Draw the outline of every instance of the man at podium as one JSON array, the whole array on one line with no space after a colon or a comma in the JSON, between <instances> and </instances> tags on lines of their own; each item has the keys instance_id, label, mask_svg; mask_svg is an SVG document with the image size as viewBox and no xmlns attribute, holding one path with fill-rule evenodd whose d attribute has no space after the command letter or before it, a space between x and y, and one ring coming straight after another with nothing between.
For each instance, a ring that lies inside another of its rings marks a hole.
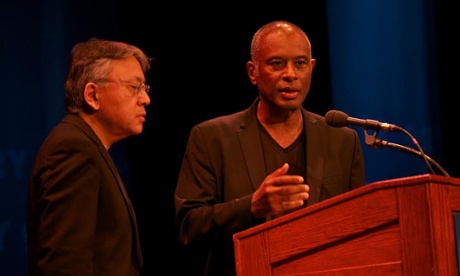
<instances>
[{"instance_id":1,"label":"man at podium","mask_svg":"<svg viewBox=\"0 0 460 276\"><path fill-rule=\"evenodd\" d=\"M258 88L258 96L251 106L243 111L202 122L191 129L180 171L175 194L177 237L190 254L190 263L186 264L192 275L235 275L235 263L232 237L236 233L281 215L335 196L364 185L365 181L363 156L360 141L356 131L347 127L338 128L327 126L324 117L306 110L302 105L310 89L312 73L316 61L313 57L310 42L304 31L294 24L286 21L275 21L262 26L254 35L251 44L251 60L245 65L251 83Z\"/></svg>"}]
</instances>

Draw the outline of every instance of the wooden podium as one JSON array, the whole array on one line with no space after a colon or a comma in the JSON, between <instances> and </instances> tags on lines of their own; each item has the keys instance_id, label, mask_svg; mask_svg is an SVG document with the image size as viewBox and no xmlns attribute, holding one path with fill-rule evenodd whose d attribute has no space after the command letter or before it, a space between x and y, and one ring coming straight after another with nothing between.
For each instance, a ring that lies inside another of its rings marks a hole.
<instances>
[{"instance_id":1,"label":"wooden podium","mask_svg":"<svg viewBox=\"0 0 460 276\"><path fill-rule=\"evenodd\" d=\"M376 182L275 219L235 234L233 238L235 250L237 276L278 275L312 275L316 276L331 275L373 275L404 275L425 276L429 275L448 276L459 276L457 260L454 214L460 212L460 179L436 175L426 174Z\"/></svg>"}]
</instances>

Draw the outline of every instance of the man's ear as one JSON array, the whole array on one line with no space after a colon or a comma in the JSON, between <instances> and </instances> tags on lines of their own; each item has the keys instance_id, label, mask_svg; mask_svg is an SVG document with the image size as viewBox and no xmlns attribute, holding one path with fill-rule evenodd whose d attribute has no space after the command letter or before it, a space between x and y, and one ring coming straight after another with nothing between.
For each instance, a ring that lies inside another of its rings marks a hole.
<instances>
[{"instance_id":1,"label":"man's ear","mask_svg":"<svg viewBox=\"0 0 460 276\"><path fill-rule=\"evenodd\" d=\"M249 60L246 64L246 70L249 78L252 84L255 85L257 84L256 77L256 71L254 62L250 61Z\"/></svg>"},{"instance_id":2,"label":"man's ear","mask_svg":"<svg viewBox=\"0 0 460 276\"><path fill-rule=\"evenodd\" d=\"M84 99L88 106L89 106L94 110L98 110L100 106L97 91L97 85L94 83L90 82L85 85L84 95Z\"/></svg>"}]
</instances>

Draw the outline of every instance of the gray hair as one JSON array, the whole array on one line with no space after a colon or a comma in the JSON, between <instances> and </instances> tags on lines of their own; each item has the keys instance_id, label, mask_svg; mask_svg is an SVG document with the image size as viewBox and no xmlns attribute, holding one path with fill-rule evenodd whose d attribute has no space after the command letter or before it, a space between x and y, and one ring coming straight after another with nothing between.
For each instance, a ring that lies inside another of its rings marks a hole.
<instances>
[{"instance_id":1,"label":"gray hair","mask_svg":"<svg viewBox=\"0 0 460 276\"><path fill-rule=\"evenodd\" d=\"M83 92L87 83L92 82L105 77L110 72L112 61L119 60L134 56L139 62L144 74L150 69L150 65L151 59L141 50L137 47L126 43L95 38L92 38L86 41L82 42L75 45L70 54L69 61L69 66L64 86L66 94L65 107L69 113L75 113L83 108L85 104Z\"/></svg>"}]
</instances>

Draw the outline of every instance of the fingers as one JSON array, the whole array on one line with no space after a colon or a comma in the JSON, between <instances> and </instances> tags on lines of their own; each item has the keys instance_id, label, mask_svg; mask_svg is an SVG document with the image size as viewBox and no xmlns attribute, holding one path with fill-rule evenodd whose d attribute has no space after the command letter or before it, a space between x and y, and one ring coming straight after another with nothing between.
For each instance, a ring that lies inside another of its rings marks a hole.
<instances>
[{"instance_id":1,"label":"fingers","mask_svg":"<svg viewBox=\"0 0 460 276\"><path fill-rule=\"evenodd\" d=\"M262 186L254 192L251 202L251 212L256 217L262 217L277 214L281 212L289 210L303 206L305 201L309 199L309 186L305 184L293 184L295 185L273 186L266 187Z\"/></svg>"},{"instance_id":2,"label":"fingers","mask_svg":"<svg viewBox=\"0 0 460 276\"><path fill-rule=\"evenodd\" d=\"M278 186L293 185L304 184L304 180L302 176L296 175L284 175L273 178L267 179L267 180L270 184L274 186Z\"/></svg>"},{"instance_id":3,"label":"fingers","mask_svg":"<svg viewBox=\"0 0 460 276\"><path fill-rule=\"evenodd\" d=\"M285 175L288 171L289 167L289 163L284 163L281 167L277 169L267 176L263 184L268 185L278 186L287 185L298 184L302 184L304 181L303 177L299 175Z\"/></svg>"},{"instance_id":4,"label":"fingers","mask_svg":"<svg viewBox=\"0 0 460 276\"><path fill-rule=\"evenodd\" d=\"M282 200L284 201L280 201L277 203L272 203L271 206L271 215L275 215L300 208L301 207L305 204L305 201L303 200L285 200L287 201Z\"/></svg>"},{"instance_id":5,"label":"fingers","mask_svg":"<svg viewBox=\"0 0 460 276\"><path fill-rule=\"evenodd\" d=\"M307 185L299 185L297 186L301 186L302 190L296 191L292 191L296 188L300 188L298 187L294 187L292 188L290 193L279 193L273 196L272 197L272 201L275 205L278 204L285 205L289 206L292 205L296 207L303 205L303 202L309 198L308 187Z\"/></svg>"},{"instance_id":6,"label":"fingers","mask_svg":"<svg viewBox=\"0 0 460 276\"><path fill-rule=\"evenodd\" d=\"M294 201L283 201L279 203L280 207L278 210L278 212L288 211L289 210L301 207L302 206L306 203L305 202L304 200L296 200Z\"/></svg>"},{"instance_id":7,"label":"fingers","mask_svg":"<svg viewBox=\"0 0 460 276\"><path fill-rule=\"evenodd\" d=\"M304 205L305 201L309 199L309 186L305 184L297 184L293 185L288 185L276 187L276 188L266 195L269 206L267 206L267 210L269 210L270 214L273 215L283 212L298 208Z\"/></svg>"},{"instance_id":8,"label":"fingers","mask_svg":"<svg viewBox=\"0 0 460 276\"><path fill-rule=\"evenodd\" d=\"M289 164L288 163L284 163L282 166L274 171L269 175L266 177L274 177L284 175L288 172L289 166Z\"/></svg>"},{"instance_id":9,"label":"fingers","mask_svg":"<svg viewBox=\"0 0 460 276\"><path fill-rule=\"evenodd\" d=\"M305 202L309 197L309 191L310 189L308 185L304 183L304 178L299 175L286 175L286 174L290 166L286 163L267 176L260 186L254 193L251 202L251 212L256 217L271 215L303 206Z\"/></svg>"}]
</instances>

